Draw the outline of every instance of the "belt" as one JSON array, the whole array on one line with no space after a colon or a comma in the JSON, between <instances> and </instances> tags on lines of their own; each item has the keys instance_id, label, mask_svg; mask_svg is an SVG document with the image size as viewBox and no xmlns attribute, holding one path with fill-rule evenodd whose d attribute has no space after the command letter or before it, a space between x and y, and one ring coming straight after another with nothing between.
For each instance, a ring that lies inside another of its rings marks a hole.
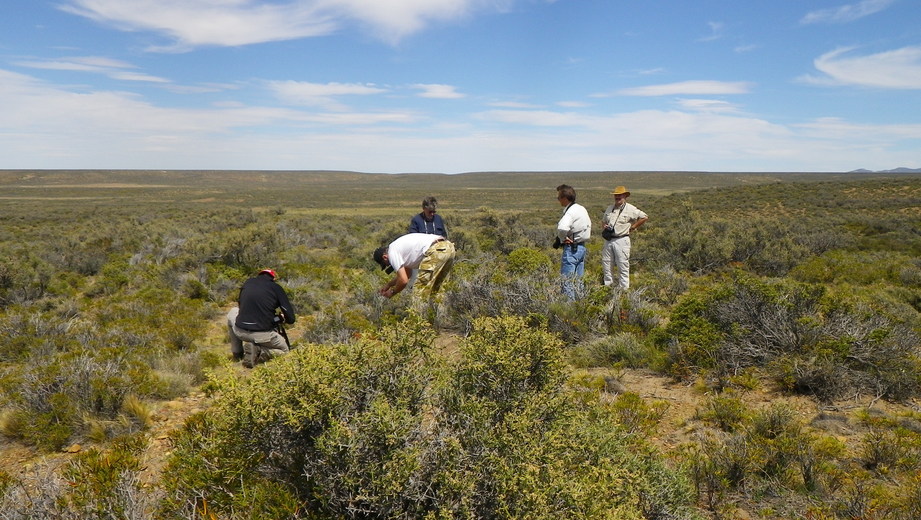
<instances>
[{"instance_id":1,"label":"belt","mask_svg":"<svg viewBox=\"0 0 921 520\"><path fill-rule=\"evenodd\" d=\"M239 329L249 332L254 332L252 333L261 332L270 332L274 330L274 329L261 330L257 330L249 329L244 327L240 327L238 326Z\"/></svg>"}]
</instances>

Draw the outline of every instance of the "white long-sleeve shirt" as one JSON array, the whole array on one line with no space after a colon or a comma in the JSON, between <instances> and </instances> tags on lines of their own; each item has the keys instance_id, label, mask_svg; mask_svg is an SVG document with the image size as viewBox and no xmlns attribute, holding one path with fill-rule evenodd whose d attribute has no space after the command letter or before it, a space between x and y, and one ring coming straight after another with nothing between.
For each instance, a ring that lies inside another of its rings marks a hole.
<instances>
[{"instance_id":1,"label":"white long-sleeve shirt","mask_svg":"<svg viewBox=\"0 0 921 520\"><path fill-rule=\"evenodd\" d=\"M558 223L557 228L557 235L563 242L568 236L575 243L581 243L585 242L590 238L591 230L591 220L587 211L584 207L576 203L572 203L567 208Z\"/></svg>"}]
</instances>

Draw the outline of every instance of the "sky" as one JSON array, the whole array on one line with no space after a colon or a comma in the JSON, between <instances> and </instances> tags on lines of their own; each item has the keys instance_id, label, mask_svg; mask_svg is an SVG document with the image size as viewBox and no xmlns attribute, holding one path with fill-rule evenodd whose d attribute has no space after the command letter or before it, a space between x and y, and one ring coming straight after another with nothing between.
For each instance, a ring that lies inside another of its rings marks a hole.
<instances>
[{"instance_id":1,"label":"sky","mask_svg":"<svg viewBox=\"0 0 921 520\"><path fill-rule=\"evenodd\" d=\"M880 170L921 167L921 0L4 0L0 6L0 169L345 170L382 173L500 171L711 171L752 172Z\"/></svg>"}]
</instances>

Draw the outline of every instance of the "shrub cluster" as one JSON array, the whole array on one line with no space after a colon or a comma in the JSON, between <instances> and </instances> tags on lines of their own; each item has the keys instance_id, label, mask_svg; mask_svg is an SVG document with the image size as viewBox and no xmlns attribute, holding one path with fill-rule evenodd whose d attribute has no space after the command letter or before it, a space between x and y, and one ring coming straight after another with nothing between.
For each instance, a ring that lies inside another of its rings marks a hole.
<instances>
[{"instance_id":1,"label":"shrub cluster","mask_svg":"<svg viewBox=\"0 0 921 520\"><path fill-rule=\"evenodd\" d=\"M618 408L588 398L575 408L568 392L560 342L547 333L530 327L520 318L478 319L455 362L444 360L431 347L433 331L419 321L406 321L348 345L308 345L254 373L246 384L230 380L219 383L222 392L214 412L199 416L175 439L176 447L168 472L174 476L163 514L188 517L205 507L229 517L498 518L641 518L644 510L676 515L685 514L690 504L687 484L624 428L618 429Z\"/></svg>"},{"instance_id":2,"label":"shrub cluster","mask_svg":"<svg viewBox=\"0 0 921 520\"><path fill-rule=\"evenodd\" d=\"M918 337L911 329L851 300L829 295L823 286L793 282L788 280L767 281L739 274L730 280L705 290L697 291L676 305L665 328L657 332L657 343L669 352L671 369L678 374L694 366L711 370L716 377L723 379L750 367L763 367L786 389L828 400L864 393L900 400L916 394L921 386L921 353Z\"/></svg>"}]
</instances>

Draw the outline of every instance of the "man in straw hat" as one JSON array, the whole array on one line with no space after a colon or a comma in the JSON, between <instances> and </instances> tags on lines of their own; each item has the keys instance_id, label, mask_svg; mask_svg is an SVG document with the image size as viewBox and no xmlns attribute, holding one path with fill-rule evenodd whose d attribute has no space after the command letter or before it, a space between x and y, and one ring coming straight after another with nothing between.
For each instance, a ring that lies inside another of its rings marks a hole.
<instances>
[{"instance_id":1,"label":"man in straw hat","mask_svg":"<svg viewBox=\"0 0 921 520\"><path fill-rule=\"evenodd\" d=\"M644 224L648 219L647 214L626 201L630 194L624 186L617 186L611 194L614 195L614 202L605 209L602 220L603 226L602 236L606 240L601 253L604 286L609 286L614 283L613 274L613 264L617 266L619 287L625 289L629 288L629 261L631 246L630 233Z\"/></svg>"}]
</instances>

